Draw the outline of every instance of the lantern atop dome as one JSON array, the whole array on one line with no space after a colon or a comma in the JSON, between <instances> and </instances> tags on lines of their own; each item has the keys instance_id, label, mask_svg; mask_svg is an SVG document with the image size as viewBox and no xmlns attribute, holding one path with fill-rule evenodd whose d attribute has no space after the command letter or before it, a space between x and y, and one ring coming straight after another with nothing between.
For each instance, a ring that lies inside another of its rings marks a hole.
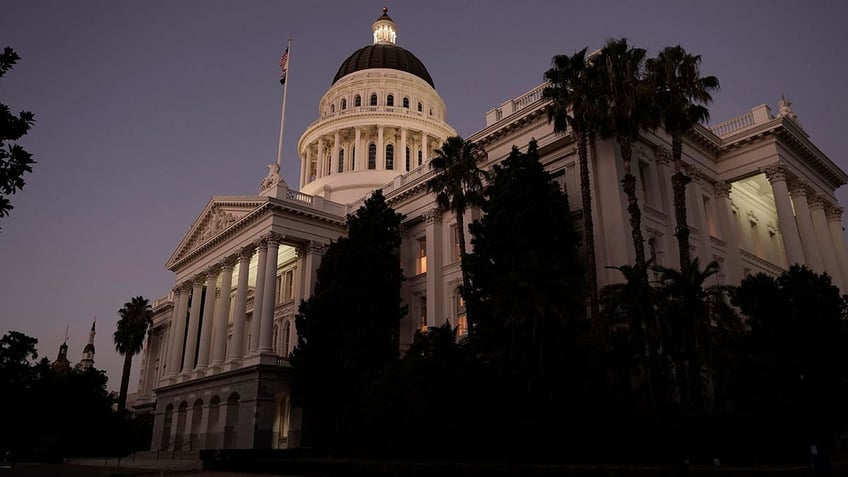
<instances>
[{"instance_id":1,"label":"lantern atop dome","mask_svg":"<svg viewBox=\"0 0 848 477\"><path fill-rule=\"evenodd\" d=\"M395 44L397 28L393 21L387 14L389 8L385 7L382 10L382 15L376 20L372 26L374 44Z\"/></svg>"}]
</instances>

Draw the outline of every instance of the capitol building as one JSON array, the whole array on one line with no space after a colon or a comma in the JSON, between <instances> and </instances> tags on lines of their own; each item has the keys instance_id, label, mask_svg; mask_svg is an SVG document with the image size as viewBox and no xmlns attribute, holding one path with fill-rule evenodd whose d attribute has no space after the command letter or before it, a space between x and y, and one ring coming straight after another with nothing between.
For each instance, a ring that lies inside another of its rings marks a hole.
<instances>
[{"instance_id":1,"label":"capitol building","mask_svg":"<svg viewBox=\"0 0 848 477\"><path fill-rule=\"evenodd\" d=\"M400 261L405 277L401 296L409 311L401 325L401 345L409 345L416 330L450 321L454 326L464 323L464 307L458 291L461 281L455 216L439 208L425 184L434 175L428 161L446 138L456 134L426 66L412 53L397 45L397 26L385 11L373 24L373 43L354 52L341 64L326 94L318 101L318 118L304 131L298 143L299 184L286 184L272 164L256 195L212 196L166 262L175 277L171 292L154 302L154 327L145 346L135 410L155 413L151 449L212 448L286 448L300 445L301 410L291 405L289 354L297 342L294 318L299 303L311 296L323 252L330 243L346 233L345 220L373 190L381 188L390 206L405 216ZM848 291L848 254L835 190L846 183L848 176L812 143L788 101L781 99L777 112L762 104L713 127L698 126L684 139L683 160L693 180L687 189L692 256L720 263L719 282L733 285L752 273L778 274L796 262L830 275L843 292ZM581 214L576 143L572 134L554 134L540 85L485 112L485 127L467 138L486 150L485 169L507 157L513 145L523 149L536 138L542 163L568 195L573 213ZM659 130L645 131L634 145L632 171L636 178L648 254L662 266L679 267L672 206L670 136ZM605 267L634 262L625 198L619 183L625 172L614 141L598 141L589 148L599 287L620 280L618 272ZM468 210L465 225L480 217L479 210Z\"/></svg>"}]
</instances>

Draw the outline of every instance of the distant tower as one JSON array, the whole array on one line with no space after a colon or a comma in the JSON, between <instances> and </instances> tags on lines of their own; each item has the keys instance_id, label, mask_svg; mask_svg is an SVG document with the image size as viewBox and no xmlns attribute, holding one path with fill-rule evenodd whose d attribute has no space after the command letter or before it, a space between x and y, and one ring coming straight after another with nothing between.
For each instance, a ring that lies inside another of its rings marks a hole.
<instances>
[{"instance_id":1,"label":"distant tower","mask_svg":"<svg viewBox=\"0 0 848 477\"><path fill-rule=\"evenodd\" d=\"M59 352L56 360L52 363L52 367L54 371L59 372L68 372L70 369L70 364L67 357L67 352L68 348L67 343L67 329L66 332L65 339L59 348Z\"/></svg>"},{"instance_id":2,"label":"distant tower","mask_svg":"<svg viewBox=\"0 0 848 477\"><path fill-rule=\"evenodd\" d=\"M95 318L92 324L89 335L89 340L85 347L82 353L82 358L79 363L80 368L84 370L92 367L94 363L95 348L94 345L96 318Z\"/></svg>"}]
</instances>

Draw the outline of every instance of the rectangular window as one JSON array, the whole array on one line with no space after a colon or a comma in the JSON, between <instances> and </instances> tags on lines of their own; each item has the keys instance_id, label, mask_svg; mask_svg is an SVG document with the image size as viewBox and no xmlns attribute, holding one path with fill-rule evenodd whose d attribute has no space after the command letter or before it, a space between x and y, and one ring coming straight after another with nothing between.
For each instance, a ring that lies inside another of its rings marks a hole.
<instances>
[{"instance_id":1,"label":"rectangular window","mask_svg":"<svg viewBox=\"0 0 848 477\"><path fill-rule=\"evenodd\" d=\"M467 335L468 331L466 311L464 300L460 293L459 289L457 287L456 292L456 316L457 336L458 338Z\"/></svg>"},{"instance_id":2,"label":"rectangular window","mask_svg":"<svg viewBox=\"0 0 848 477\"><path fill-rule=\"evenodd\" d=\"M652 192L652 188L649 164L639 161L638 163L639 181L643 202L647 205L654 205L654 200Z\"/></svg>"},{"instance_id":3,"label":"rectangular window","mask_svg":"<svg viewBox=\"0 0 848 477\"><path fill-rule=\"evenodd\" d=\"M283 301L289 301L293 299L293 285L294 277L293 279L294 270L287 270L284 274L284 286Z\"/></svg>"},{"instance_id":4,"label":"rectangular window","mask_svg":"<svg viewBox=\"0 0 848 477\"><path fill-rule=\"evenodd\" d=\"M275 283L275 304L280 304L283 300L282 296L283 286L283 279L282 275L277 275Z\"/></svg>"},{"instance_id":5,"label":"rectangular window","mask_svg":"<svg viewBox=\"0 0 848 477\"><path fill-rule=\"evenodd\" d=\"M418 329L423 332L427 332L427 301L426 296L419 296L419 322Z\"/></svg>"},{"instance_id":6,"label":"rectangular window","mask_svg":"<svg viewBox=\"0 0 848 477\"><path fill-rule=\"evenodd\" d=\"M454 263L459 262L461 257L460 252L460 237L458 225L454 225L451 229L452 240L451 255L451 262Z\"/></svg>"},{"instance_id":7,"label":"rectangular window","mask_svg":"<svg viewBox=\"0 0 848 477\"><path fill-rule=\"evenodd\" d=\"M417 249L418 247L416 258L416 274L422 274L427 272L427 267L426 238L422 237L417 240Z\"/></svg>"}]
</instances>

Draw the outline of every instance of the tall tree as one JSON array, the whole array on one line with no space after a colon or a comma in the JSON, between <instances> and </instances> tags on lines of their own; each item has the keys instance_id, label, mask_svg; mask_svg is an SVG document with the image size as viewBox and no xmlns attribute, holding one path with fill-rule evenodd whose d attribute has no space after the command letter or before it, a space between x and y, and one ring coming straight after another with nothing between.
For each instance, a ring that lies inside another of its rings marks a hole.
<instances>
[{"instance_id":1,"label":"tall tree","mask_svg":"<svg viewBox=\"0 0 848 477\"><path fill-rule=\"evenodd\" d=\"M132 358L142 350L144 341L152 325L152 308L148 300L141 296L134 297L118 311L119 319L113 337L117 353L124 355L124 361L118 401L118 412L125 410Z\"/></svg>"},{"instance_id":2,"label":"tall tree","mask_svg":"<svg viewBox=\"0 0 848 477\"><path fill-rule=\"evenodd\" d=\"M501 164L494 166L491 181L485 189L486 200L482 203L483 217L471 225L473 252L467 257L474 297L479 300L478 340L481 352L499 362L506 369L507 378L526 390L525 396L538 402L551 399L554 389L561 384L566 349L568 328L575 318L585 314L585 303L582 289L584 278L577 252L579 238L570 216L567 198L540 163L536 142L531 141L525 154L515 148Z\"/></svg>"},{"instance_id":3,"label":"tall tree","mask_svg":"<svg viewBox=\"0 0 848 477\"><path fill-rule=\"evenodd\" d=\"M635 270L647 272L644 240L641 228L641 211L636 194L636 179L632 172L632 145L643 128L652 126L652 117L650 107L650 95L644 80L644 65L646 50L631 47L625 38L616 40L608 40L595 61L601 69L600 87L602 91L602 99L605 113L599 124L600 135L605 138L614 138L619 146L625 174L621 182L623 190L627 198L633 244L635 252Z\"/></svg>"},{"instance_id":4,"label":"tall tree","mask_svg":"<svg viewBox=\"0 0 848 477\"><path fill-rule=\"evenodd\" d=\"M484 171L478 168L478 164L486 157L485 151L473 142L465 140L459 136L453 136L446 139L442 146L435 151L435 156L429 164L437 173L427 184L428 190L435 192L438 205L444 209L452 211L456 218L461 270L463 284L462 291L467 303L474 304L467 295L471 287L466 269L467 254L465 242L465 225L464 214L470 206L479 205L482 199L483 181L486 175ZM468 310L466 317L469 336L473 333L474 308L472 304Z\"/></svg>"},{"instance_id":5,"label":"tall tree","mask_svg":"<svg viewBox=\"0 0 848 477\"><path fill-rule=\"evenodd\" d=\"M686 134L697 124L709 120L709 112L706 105L712 101L711 93L719 89L719 80L714 76L701 76L700 71L701 55L690 55L680 45L664 48L657 57L646 60L647 79L653 93L655 109L659 120L672 139L672 158L675 172L672 178L673 198L676 226L675 235L678 241L681 269L690 263L689 236L690 232L688 228L685 195L686 185L692 180L682 171L682 137Z\"/></svg>"},{"instance_id":6,"label":"tall tree","mask_svg":"<svg viewBox=\"0 0 848 477\"><path fill-rule=\"evenodd\" d=\"M298 342L290 357L294 373L294 399L304 410L305 442L328 449L340 449L343 444L351 445L352 432L359 432L366 423L358 421L364 418L357 408L363 406L371 381L385 366L399 358L399 324L407 309L401 304L400 289L403 279L397 252L401 242L399 228L403 217L388 206L379 189L355 213L347 216L348 235L331 244L326 251L317 272L317 282L312 297L302 303L295 319Z\"/></svg>"},{"instance_id":7,"label":"tall tree","mask_svg":"<svg viewBox=\"0 0 848 477\"><path fill-rule=\"evenodd\" d=\"M34 122L34 114L28 111L23 111L16 115L12 113L7 105L0 103L0 218L7 216L13 207L7 197L24 188L25 182L23 178L24 174L32 171L32 166L35 162L30 153L14 142L23 137L30 129ZM0 78L14 66L20 58L11 47L5 47L0 57Z\"/></svg>"},{"instance_id":8,"label":"tall tree","mask_svg":"<svg viewBox=\"0 0 848 477\"><path fill-rule=\"evenodd\" d=\"M586 285L589 292L591 317L597 320L599 313L595 244L592 211L591 185L588 167L588 145L594 142L599 112L598 76L597 69L586 55L585 48L571 55L555 55L552 60L552 67L543 75L548 84L543 91L543 97L550 100L551 104L547 110L549 123L553 121L555 133L567 133L569 126L577 142L583 225L583 242L586 253Z\"/></svg>"}]
</instances>

